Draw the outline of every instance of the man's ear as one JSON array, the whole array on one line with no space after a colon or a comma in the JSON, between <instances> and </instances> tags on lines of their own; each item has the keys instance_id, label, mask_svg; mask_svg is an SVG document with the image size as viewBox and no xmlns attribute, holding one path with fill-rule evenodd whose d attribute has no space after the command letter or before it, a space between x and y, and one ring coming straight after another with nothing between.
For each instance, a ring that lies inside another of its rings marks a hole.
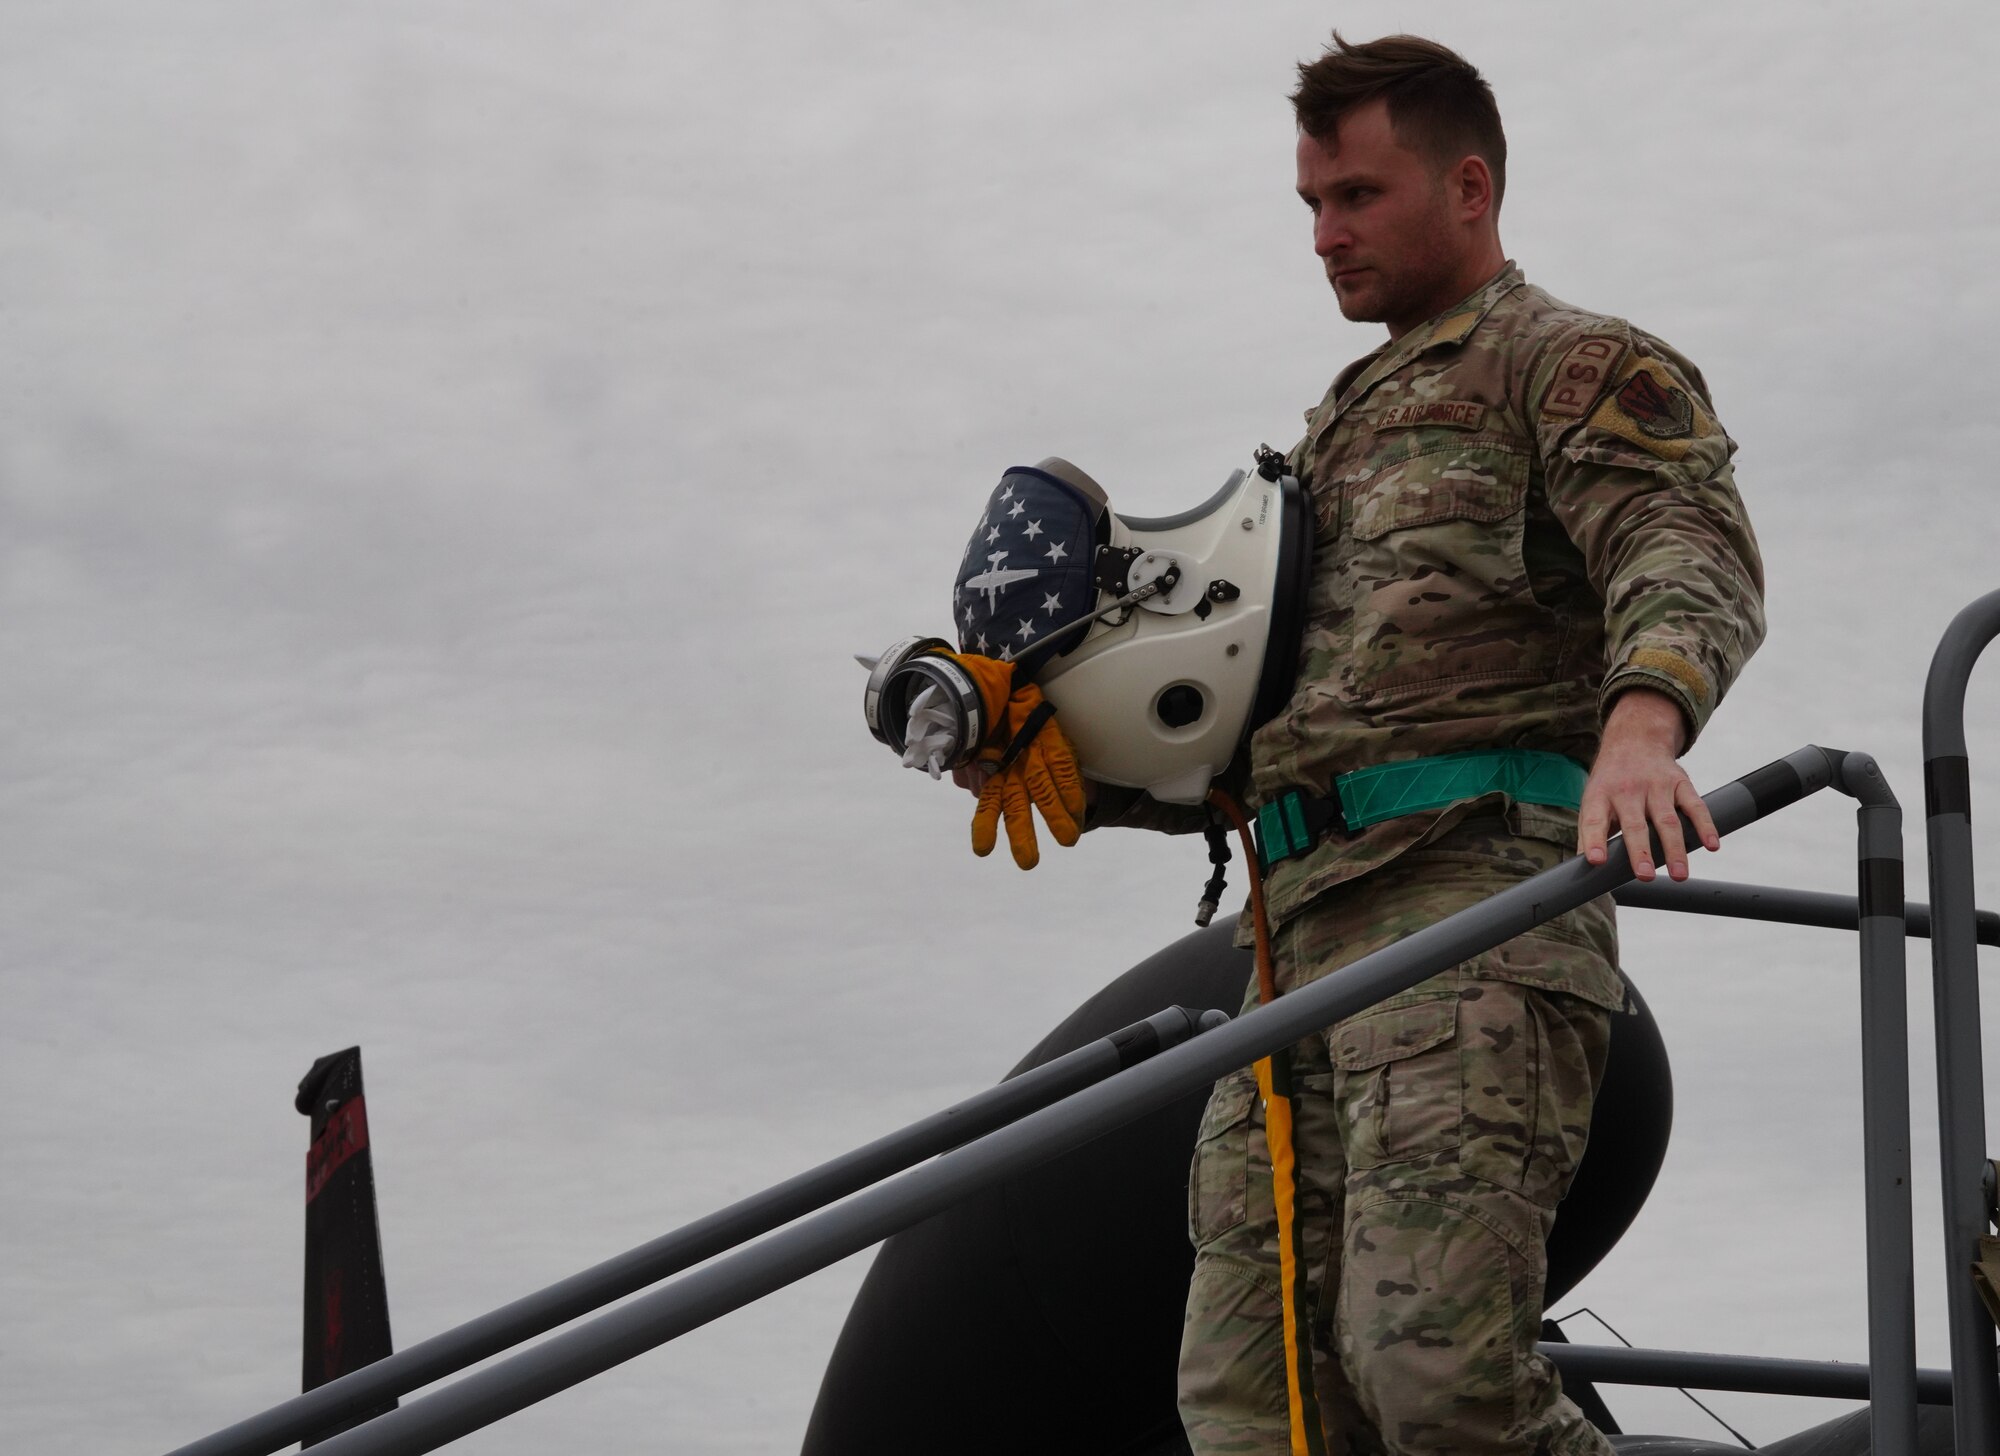
<instances>
[{"instance_id":1,"label":"man's ear","mask_svg":"<svg viewBox=\"0 0 2000 1456\"><path fill-rule=\"evenodd\" d=\"M1476 155L1468 155L1455 166L1449 179L1452 196L1462 221L1471 222L1490 216L1493 209L1493 188L1491 171L1484 159Z\"/></svg>"}]
</instances>

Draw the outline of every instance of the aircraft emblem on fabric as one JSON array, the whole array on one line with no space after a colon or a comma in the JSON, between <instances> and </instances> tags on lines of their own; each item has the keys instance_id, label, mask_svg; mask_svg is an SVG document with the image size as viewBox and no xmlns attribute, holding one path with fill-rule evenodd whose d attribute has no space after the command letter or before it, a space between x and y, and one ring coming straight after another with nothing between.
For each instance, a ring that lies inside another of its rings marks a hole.
<instances>
[{"instance_id":1,"label":"aircraft emblem on fabric","mask_svg":"<svg viewBox=\"0 0 2000 1456\"><path fill-rule=\"evenodd\" d=\"M1036 578L1040 573L1038 569L1002 569L1001 564L1011 554L1005 550L988 554L989 569L965 580L964 587L985 594L989 611L994 607L999 590L1018 581Z\"/></svg>"},{"instance_id":2,"label":"aircraft emblem on fabric","mask_svg":"<svg viewBox=\"0 0 2000 1456\"><path fill-rule=\"evenodd\" d=\"M1007 472L987 502L961 560L953 595L953 614L961 651L1024 664L1032 671L1049 655L1038 643L1049 629L1073 620L1090 606L1096 593L1089 577L1094 549L1094 515L1091 503L1067 483L1034 467L1015 467ZM1079 634L1056 645L1066 648L1081 639Z\"/></svg>"}]
</instances>

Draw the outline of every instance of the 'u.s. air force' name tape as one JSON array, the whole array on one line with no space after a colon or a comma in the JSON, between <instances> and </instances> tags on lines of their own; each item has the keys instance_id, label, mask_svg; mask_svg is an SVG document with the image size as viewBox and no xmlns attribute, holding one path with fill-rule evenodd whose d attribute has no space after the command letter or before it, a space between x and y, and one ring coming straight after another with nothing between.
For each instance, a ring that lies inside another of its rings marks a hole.
<instances>
[{"instance_id":1,"label":"'u.s. air force' name tape","mask_svg":"<svg viewBox=\"0 0 2000 1456\"><path fill-rule=\"evenodd\" d=\"M1462 429L1478 429L1484 424L1486 406L1468 401L1431 401L1390 407L1374 417L1373 424L1377 430L1413 427L1423 425L1439 425Z\"/></svg>"}]
</instances>

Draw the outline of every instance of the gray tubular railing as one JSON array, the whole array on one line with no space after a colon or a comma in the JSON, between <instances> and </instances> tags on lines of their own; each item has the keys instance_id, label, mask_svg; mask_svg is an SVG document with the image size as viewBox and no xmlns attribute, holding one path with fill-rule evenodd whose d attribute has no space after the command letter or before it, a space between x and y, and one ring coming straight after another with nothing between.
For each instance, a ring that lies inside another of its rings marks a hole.
<instances>
[{"instance_id":1,"label":"gray tubular railing","mask_svg":"<svg viewBox=\"0 0 2000 1456\"><path fill-rule=\"evenodd\" d=\"M1983 1054L1979 1018L1969 760L1964 730L1965 693L1972 668L1988 643L2000 634L2000 590L1977 599L1952 619L1934 655L1924 690L1922 721L1931 903L1934 920L1932 950L1945 1252L1956 1449L1961 1452L2000 1452L2000 1362L1996 1362L1994 1327L1969 1277L1988 1220L1984 1178L1987 1155L1983 1100Z\"/></svg>"},{"instance_id":2,"label":"gray tubular railing","mask_svg":"<svg viewBox=\"0 0 2000 1456\"><path fill-rule=\"evenodd\" d=\"M898 1232L994 1182L1058 1156L1274 1051L1620 886L1632 876L1623 842L1615 839L1605 865L1574 858L1235 1020L942 1156L609 1311L318 1445L319 1456L412 1456L435 1448L604 1371ZM1829 785L1840 770L1830 755L1810 745L1705 796L1719 833L1729 834Z\"/></svg>"},{"instance_id":3,"label":"gray tubular railing","mask_svg":"<svg viewBox=\"0 0 2000 1456\"><path fill-rule=\"evenodd\" d=\"M1616 893L1621 905L1846 928L1859 931L1865 1221L1870 1361L1866 1369L1806 1361L1750 1361L1745 1357L1684 1355L1650 1351L1653 1371L1702 1369L1702 1380L1651 1380L1640 1383L1698 1384L1713 1378L1739 1382L1718 1388L1766 1390L1770 1393L1825 1394L1849 1388L1870 1399L1871 1449L1878 1456L1910 1456L1915 1450L1919 1396L1936 1401L1939 1371L1920 1376L1916 1366L1909 1135L1906 936L1931 930L1928 907L1906 905L1901 810L1872 757L1826 749L1836 787L1857 800L1857 895L1852 897L1715 882L1631 884ZM1604 1350L1602 1355L1636 1369L1628 1352Z\"/></svg>"},{"instance_id":4,"label":"gray tubular railing","mask_svg":"<svg viewBox=\"0 0 2000 1456\"><path fill-rule=\"evenodd\" d=\"M1682 1387L1868 1401L1873 1384L1869 1367L1851 1363L1550 1342L1539 1347L1568 1378L1613 1384ZM1951 1371L1925 1368L1915 1371L1915 1393L1923 1404L1948 1405L1952 1403ZM1880 1447L1870 1447L1874 1456L1884 1456Z\"/></svg>"},{"instance_id":5,"label":"gray tubular railing","mask_svg":"<svg viewBox=\"0 0 2000 1456\"><path fill-rule=\"evenodd\" d=\"M1857 903L1860 946L1860 1011L1871 1446L1874 1456L1915 1456L1918 1424L1910 1138L1905 880L1901 809L1875 761L1863 753L1848 753L1836 765L1836 782L1857 801Z\"/></svg>"},{"instance_id":6,"label":"gray tubular railing","mask_svg":"<svg viewBox=\"0 0 2000 1456\"><path fill-rule=\"evenodd\" d=\"M177 1450L171 1456L261 1456L336 1426L412 1391L595 1310L1068 1096L1229 1019L1223 1014L1172 1007L1019 1075L937 1113L591 1268L309 1391Z\"/></svg>"},{"instance_id":7,"label":"gray tubular railing","mask_svg":"<svg viewBox=\"0 0 2000 1456\"><path fill-rule=\"evenodd\" d=\"M1917 1432L1918 1377L1916 1363L1909 1136L1906 931L1902 813L1877 763L1869 755L1821 748L1834 786L1857 801L1857 887L1852 923L1859 934L1864 1179L1871 1447L1876 1456L1914 1456Z\"/></svg>"},{"instance_id":8,"label":"gray tubular railing","mask_svg":"<svg viewBox=\"0 0 2000 1456\"><path fill-rule=\"evenodd\" d=\"M1859 902L1856 896L1707 879L1683 882L1657 879L1649 883L1634 882L1615 891L1614 898L1621 907L1650 909L1853 931L1859 929ZM1905 902L1905 932L1909 937L1928 938L1933 934L1930 907L1922 902ZM1976 914L1976 938L1979 944L2000 948L2000 912L1981 910Z\"/></svg>"},{"instance_id":9,"label":"gray tubular railing","mask_svg":"<svg viewBox=\"0 0 2000 1456\"><path fill-rule=\"evenodd\" d=\"M1916 1402L1949 1403L1952 1372L1916 1369L1910 1241L1904 937L1932 932L1930 908L1902 901L1900 809L1868 756L1809 747L1707 796L1724 834L1830 784L1858 798L1860 864L1856 897L1718 882L1630 884L1621 841L1605 867L1573 861L1286 998L1287 1022L1258 1011L1207 1042L1208 1057L1173 1064L1144 1085L1104 1086L1104 1080L1214 1023L1175 1007L763 1193L175 1452L173 1456L263 1456L702 1261L949 1148L958 1153L578 1329L321 1445L329 1453L427 1451L650 1348L923 1218L986 1184L1059 1154L1263 1054L1234 1045L1254 1032L1266 1050L1355 1011L1613 887L1622 905L1860 931L1870 1365L1560 1345L1545 1351L1577 1379L1864 1398L1873 1393L1873 1450L1891 1456L1913 1450ZM1968 868L1965 916L1975 942L2000 945L2000 916L1971 910ZM1101 1095L1071 1115L1055 1103L1094 1083ZM1026 1119L1009 1137L980 1135ZM1928 774L1934 811L1940 774ZM1946 766L1945 807L1954 801Z\"/></svg>"}]
</instances>

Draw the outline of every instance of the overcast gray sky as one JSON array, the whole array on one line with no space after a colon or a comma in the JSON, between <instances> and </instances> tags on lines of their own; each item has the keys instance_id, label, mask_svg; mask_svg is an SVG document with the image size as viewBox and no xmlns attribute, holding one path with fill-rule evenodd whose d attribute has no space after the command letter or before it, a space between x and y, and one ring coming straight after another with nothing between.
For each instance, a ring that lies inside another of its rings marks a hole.
<instances>
[{"instance_id":1,"label":"overcast gray sky","mask_svg":"<svg viewBox=\"0 0 2000 1456\"><path fill-rule=\"evenodd\" d=\"M1495 82L1513 147L1503 238L1535 282L1664 335L1705 369L1769 563L1771 636L1690 762L1711 785L1812 739L1874 750L1905 800L1922 864L1917 693L1950 614L2000 581L1995 487L1999 221L1986 116L2000 30L1990 5L1173 5L565 3L0 0L0 1189L0 1445L46 1453L162 1450L271 1403L296 1387L303 1123L289 1098L315 1055L363 1044L396 1338L408 1344L985 1085L1107 977L1184 931L1207 866L1193 843L1099 834L1028 875L965 850L965 801L898 768L862 728L854 651L943 625L965 523L1006 465L1063 453L1139 513L1193 504L1264 439L1284 448L1336 369L1376 340L1336 314L1291 190L1288 73L1336 21L1354 37L1412 28L1460 46ZM1839 934L1628 915L1625 960L1657 1010L1677 1062L1677 1142L1648 1211L1579 1295L1640 1343L1853 1359L1864 1355L1853 944ZM852 1261L462 1444L470 1452L760 1452L794 1447L862 1260ZM1852 815L1829 798L1734 838L1700 874L1847 889ZM1930 1060L1917 1046L1921 1358L1943 1364ZM2000 803L2000 667L1972 690L1975 799ZM1767 1439L1833 1408L1721 1395L1731 1419ZM1712 1432L1678 1397L1611 1392L1630 1427ZM1912 1026L1929 1025L1925 948L1913 945ZM955 943L915 935L917 912L951 906ZM2000 903L1988 835L1981 899Z\"/></svg>"}]
</instances>

